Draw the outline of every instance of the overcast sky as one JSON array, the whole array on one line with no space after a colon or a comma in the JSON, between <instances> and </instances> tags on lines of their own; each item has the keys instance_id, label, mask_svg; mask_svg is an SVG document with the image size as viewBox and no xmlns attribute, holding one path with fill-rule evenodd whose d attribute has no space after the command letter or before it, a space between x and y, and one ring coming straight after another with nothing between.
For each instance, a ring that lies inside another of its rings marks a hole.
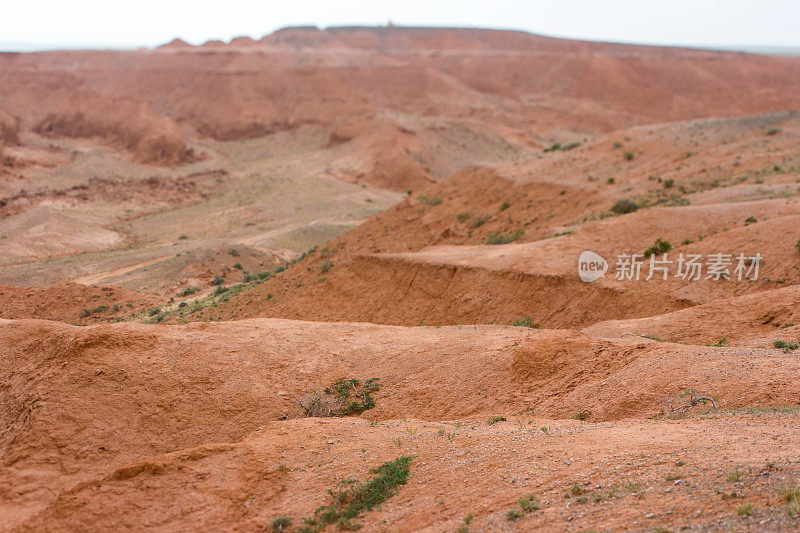
<instances>
[{"instance_id":1,"label":"overcast sky","mask_svg":"<svg viewBox=\"0 0 800 533\"><path fill-rule=\"evenodd\" d=\"M715 46L749 45L787 47L800 47L800 1L794 0L488 0L407 0L388 2L372 0L220 0L212 2L201 0L0 0L0 41L3 47L27 45L66 47L120 47L155 46L178 36L196 45L210 39L229 39L243 34L256 38L284 26L310 24L320 26L353 24L384 25L390 20L398 25L468 26L518 29L555 36L640 43Z\"/></svg>"}]
</instances>

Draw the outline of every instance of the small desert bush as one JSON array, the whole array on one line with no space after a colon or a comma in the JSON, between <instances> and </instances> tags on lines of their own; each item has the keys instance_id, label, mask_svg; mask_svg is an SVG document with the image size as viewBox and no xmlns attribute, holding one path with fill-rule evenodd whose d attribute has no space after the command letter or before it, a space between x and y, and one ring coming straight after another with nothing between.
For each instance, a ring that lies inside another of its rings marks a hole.
<instances>
[{"instance_id":1,"label":"small desert bush","mask_svg":"<svg viewBox=\"0 0 800 533\"><path fill-rule=\"evenodd\" d=\"M344 416L354 414L359 414L376 406L371 395L380 389L379 378L370 378L363 382L358 379L352 378L350 379L339 379L321 393L316 390L304 397L296 399L302 415L312 417L325 417Z\"/></svg>"},{"instance_id":2,"label":"small desert bush","mask_svg":"<svg viewBox=\"0 0 800 533\"><path fill-rule=\"evenodd\" d=\"M583 409L581 410L576 410L573 414L573 418L577 420L583 421L588 419L591 415L590 411L586 410L587 409Z\"/></svg>"},{"instance_id":3,"label":"small desert bush","mask_svg":"<svg viewBox=\"0 0 800 533\"><path fill-rule=\"evenodd\" d=\"M318 268L320 273L325 273L333 266L333 262L328 259L324 259L324 260L320 262Z\"/></svg>"},{"instance_id":4,"label":"small desert bush","mask_svg":"<svg viewBox=\"0 0 800 533\"><path fill-rule=\"evenodd\" d=\"M541 506L538 500L534 494L529 494L520 498L518 501L521 509L527 513L539 510Z\"/></svg>"},{"instance_id":5,"label":"small desert bush","mask_svg":"<svg viewBox=\"0 0 800 533\"><path fill-rule=\"evenodd\" d=\"M514 320L513 325L519 327L525 327L535 329L539 328L539 325L533 322L531 316L527 316L523 318L518 318Z\"/></svg>"},{"instance_id":6,"label":"small desert bush","mask_svg":"<svg viewBox=\"0 0 800 533\"><path fill-rule=\"evenodd\" d=\"M611 211L616 214L625 214L629 213L634 212L639 209L639 205L635 200L626 198L618 200L612 207Z\"/></svg>"},{"instance_id":7,"label":"small desert bush","mask_svg":"<svg viewBox=\"0 0 800 533\"><path fill-rule=\"evenodd\" d=\"M218 286L224 283L224 279L222 276L218 275L216 275L213 279L211 283L213 285Z\"/></svg>"},{"instance_id":8,"label":"small desert bush","mask_svg":"<svg viewBox=\"0 0 800 533\"><path fill-rule=\"evenodd\" d=\"M496 415L487 420L488 425L493 425L499 422L508 420L503 416Z\"/></svg>"},{"instance_id":9,"label":"small desert bush","mask_svg":"<svg viewBox=\"0 0 800 533\"><path fill-rule=\"evenodd\" d=\"M666 253L672 249L672 244L666 241L659 238L655 241L654 245L648 248L644 252L644 256L649 257L652 255L656 255Z\"/></svg>"},{"instance_id":10,"label":"small desert bush","mask_svg":"<svg viewBox=\"0 0 800 533\"><path fill-rule=\"evenodd\" d=\"M630 161L634 159L635 156L634 152L630 151L625 151L623 154L623 156L626 161Z\"/></svg>"},{"instance_id":11,"label":"small desert bush","mask_svg":"<svg viewBox=\"0 0 800 533\"><path fill-rule=\"evenodd\" d=\"M542 151L547 152L557 151L561 149L561 144L559 143L553 143Z\"/></svg>"},{"instance_id":12,"label":"small desert bush","mask_svg":"<svg viewBox=\"0 0 800 533\"><path fill-rule=\"evenodd\" d=\"M800 346L797 342L781 340L774 340L772 345L776 348L783 349L787 353L798 349Z\"/></svg>"},{"instance_id":13,"label":"small desert bush","mask_svg":"<svg viewBox=\"0 0 800 533\"><path fill-rule=\"evenodd\" d=\"M185 297L193 294L200 291L200 287L191 286L183 289L179 294L180 297Z\"/></svg>"}]
</instances>

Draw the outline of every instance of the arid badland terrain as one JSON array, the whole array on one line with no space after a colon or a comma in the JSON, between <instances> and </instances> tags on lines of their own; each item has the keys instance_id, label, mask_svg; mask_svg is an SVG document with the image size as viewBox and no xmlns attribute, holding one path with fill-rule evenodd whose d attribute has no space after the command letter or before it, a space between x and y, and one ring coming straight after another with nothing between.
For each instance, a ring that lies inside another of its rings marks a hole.
<instances>
[{"instance_id":1,"label":"arid badland terrain","mask_svg":"<svg viewBox=\"0 0 800 533\"><path fill-rule=\"evenodd\" d=\"M178 40L152 50L0 53L0 530L316 531L361 528L365 531L791 531L800 527L800 68L800 58L560 40L507 30L392 28L288 28L255 40L243 38L194 46ZM676 276L677 258L731 254L730 278ZM665 280L644 257L640 279L616 279L620 254L646 255L675 261ZM578 277L578 257L589 249L608 261L607 275L589 284Z\"/></svg>"}]
</instances>

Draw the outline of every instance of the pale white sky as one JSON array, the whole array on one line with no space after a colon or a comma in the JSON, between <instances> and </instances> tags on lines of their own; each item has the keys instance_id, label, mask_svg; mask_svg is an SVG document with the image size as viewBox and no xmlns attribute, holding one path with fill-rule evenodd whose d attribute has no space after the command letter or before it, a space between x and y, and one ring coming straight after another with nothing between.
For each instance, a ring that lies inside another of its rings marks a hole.
<instances>
[{"instance_id":1,"label":"pale white sky","mask_svg":"<svg viewBox=\"0 0 800 533\"><path fill-rule=\"evenodd\" d=\"M372 0L216 0L0 0L0 48L26 47L22 43L63 47L118 47L155 46L179 36L196 45L212 38L227 40L240 34L258 38L282 26L314 24L321 27L348 24L383 25L389 20L399 25L465 26L518 29L555 36L643 43L712 46L750 45L800 47L800 0L554 0L405 0L392 2Z\"/></svg>"}]
</instances>

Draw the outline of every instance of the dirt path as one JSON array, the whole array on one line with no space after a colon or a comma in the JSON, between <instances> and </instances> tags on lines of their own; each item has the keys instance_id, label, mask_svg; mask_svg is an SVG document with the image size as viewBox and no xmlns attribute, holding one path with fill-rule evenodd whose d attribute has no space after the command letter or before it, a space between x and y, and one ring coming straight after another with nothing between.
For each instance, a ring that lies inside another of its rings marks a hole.
<instances>
[{"instance_id":1,"label":"dirt path","mask_svg":"<svg viewBox=\"0 0 800 533\"><path fill-rule=\"evenodd\" d=\"M150 260L123 267L115 270L98 273L96 273L72 280L73 282L86 285L90 285L97 284L117 276L122 275L140 268L152 265L173 257L173 255L166 255Z\"/></svg>"}]
</instances>

